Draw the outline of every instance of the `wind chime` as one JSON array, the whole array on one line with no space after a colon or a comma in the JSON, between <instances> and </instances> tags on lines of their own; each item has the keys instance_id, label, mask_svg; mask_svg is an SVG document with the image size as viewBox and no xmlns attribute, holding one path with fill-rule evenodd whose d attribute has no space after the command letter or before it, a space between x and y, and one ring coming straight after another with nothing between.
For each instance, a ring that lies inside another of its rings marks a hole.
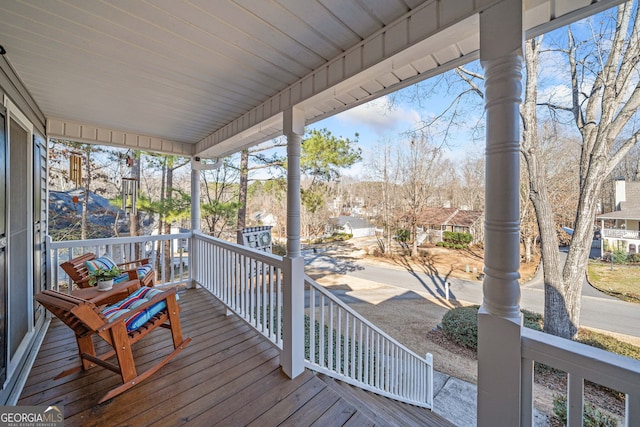
<instances>
[{"instance_id":1,"label":"wind chime","mask_svg":"<svg viewBox=\"0 0 640 427\"><path fill-rule=\"evenodd\" d=\"M75 184L76 190L81 186L82 180L82 158L81 154L77 153L71 153L69 160L69 176L71 181ZM73 203L78 203L80 198L76 195L73 195Z\"/></svg>"},{"instance_id":2,"label":"wind chime","mask_svg":"<svg viewBox=\"0 0 640 427\"><path fill-rule=\"evenodd\" d=\"M135 216L137 213L137 204L138 182L137 178L126 177L122 177L122 209L130 214ZM126 165L129 167L133 167L134 163L133 157L127 155L126 160Z\"/></svg>"}]
</instances>

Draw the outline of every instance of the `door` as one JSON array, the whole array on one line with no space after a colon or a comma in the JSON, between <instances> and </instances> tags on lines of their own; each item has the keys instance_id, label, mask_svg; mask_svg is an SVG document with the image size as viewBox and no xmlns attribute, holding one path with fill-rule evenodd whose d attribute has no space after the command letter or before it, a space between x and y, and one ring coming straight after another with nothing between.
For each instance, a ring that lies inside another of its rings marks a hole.
<instances>
[{"instance_id":1,"label":"door","mask_svg":"<svg viewBox=\"0 0 640 427\"><path fill-rule=\"evenodd\" d=\"M9 240L9 336L9 356L11 361L18 356L17 351L29 331L31 322L29 307L32 295L29 290L33 271L29 267L29 259L31 255L29 218L31 213L29 208L30 200L28 188L27 159L31 136L11 114L9 120L9 165L11 165L9 172L9 216L8 220Z\"/></svg>"},{"instance_id":2,"label":"door","mask_svg":"<svg viewBox=\"0 0 640 427\"><path fill-rule=\"evenodd\" d=\"M34 279L33 296L43 290L43 285L45 282L44 271L44 252L46 211L45 207L46 203L46 196L44 189L46 186L46 152L45 139L39 135L33 134L33 183L34 187L33 196L33 275ZM34 312L34 323L35 325L44 313L44 307L35 301Z\"/></svg>"},{"instance_id":3,"label":"door","mask_svg":"<svg viewBox=\"0 0 640 427\"><path fill-rule=\"evenodd\" d=\"M7 359L7 378L12 379L26 357L32 338L35 333L34 323L33 294L34 287L33 244L33 126L29 119L5 96L5 106L7 110L7 131L5 172L6 182L6 199L7 271L6 281L7 295L6 299L8 344Z\"/></svg>"},{"instance_id":4,"label":"door","mask_svg":"<svg viewBox=\"0 0 640 427\"><path fill-rule=\"evenodd\" d=\"M7 341L8 334L7 327L7 309L6 305L7 299L7 289L6 285L7 271L7 244L6 199L6 141L7 137L6 128L6 111L4 106L0 105L0 386L5 383L7 374L7 354L8 350Z\"/></svg>"}]
</instances>

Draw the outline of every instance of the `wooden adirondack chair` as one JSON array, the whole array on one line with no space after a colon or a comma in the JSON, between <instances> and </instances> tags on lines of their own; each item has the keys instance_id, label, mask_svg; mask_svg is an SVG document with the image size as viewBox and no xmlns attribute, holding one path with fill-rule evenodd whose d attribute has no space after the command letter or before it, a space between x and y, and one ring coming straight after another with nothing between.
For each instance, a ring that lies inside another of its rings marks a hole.
<instances>
[{"instance_id":1,"label":"wooden adirondack chair","mask_svg":"<svg viewBox=\"0 0 640 427\"><path fill-rule=\"evenodd\" d=\"M98 365L121 375L123 384L113 389L103 396L98 403L104 402L122 393L150 376L166 364L188 345L192 338L183 339L179 315L180 310L176 297L176 289L164 291L143 287L119 303L100 309L95 304L77 297L50 290L46 290L36 295L36 300L44 306L73 330L75 334L82 365L65 371L54 377L57 379ZM143 373L137 373L131 346L158 327L170 328L172 336L174 351ZM93 336L98 336L109 344L114 349L97 356L93 340ZM134 306L128 301L134 299L134 295L139 305L130 310L125 308ZM143 300L138 293L153 293L149 299ZM114 308L125 310L125 313L113 316ZM130 328L132 320L139 323L145 322L138 327ZM116 355L117 364L106 360Z\"/></svg>"},{"instance_id":2,"label":"wooden adirondack chair","mask_svg":"<svg viewBox=\"0 0 640 427\"><path fill-rule=\"evenodd\" d=\"M90 286L90 279L89 270L86 264L88 261L92 261L96 259L95 253L87 253L60 264L62 269L66 272L76 285L81 288L86 288ZM118 267L125 271L128 275L128 280L134 280L139 279L138 268L142 266L149 266L149 258L135 260L130 262L118 264ZM142 286L146 286L153 287L155 280L155 271L149 267L144 276L140 280Z\"/></svg>"}]
</instances>

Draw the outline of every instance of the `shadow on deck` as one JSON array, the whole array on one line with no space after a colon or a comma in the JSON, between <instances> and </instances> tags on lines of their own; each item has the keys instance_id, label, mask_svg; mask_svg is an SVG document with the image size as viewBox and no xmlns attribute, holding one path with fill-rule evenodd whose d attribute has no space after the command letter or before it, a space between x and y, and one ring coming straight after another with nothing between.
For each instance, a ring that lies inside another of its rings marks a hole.
<instances>
[{"instance_id":1,"label":"shadow on deck","mask_svg":"<svg viewBox=\"0 0 640 427\"><path fill-rule=\"evenodd\" d=\"M64 405L65 426L111 426L130 425L177 426L250 425L263 426L290 425L294 426L325 425L329 426L394 425L448 426L453 425L430 411L396 402L307 371L294 380L288 379L279 368L279 351L267 340L237 317L225 315L225 307L205 290L185 290L180 293L181 317L184 337L193 337L191 344L171 362L141 384L101 405L95 404L101 396L120 382L119 376L105 369L96 368L55 380L51 378L65 369L80 365L73 331L57 320L53 320L21 395L18 405ZM134 346L134 354L139 370L146 369L173 349L169 331L159 328Z\"/></svg>"}]
</instances>

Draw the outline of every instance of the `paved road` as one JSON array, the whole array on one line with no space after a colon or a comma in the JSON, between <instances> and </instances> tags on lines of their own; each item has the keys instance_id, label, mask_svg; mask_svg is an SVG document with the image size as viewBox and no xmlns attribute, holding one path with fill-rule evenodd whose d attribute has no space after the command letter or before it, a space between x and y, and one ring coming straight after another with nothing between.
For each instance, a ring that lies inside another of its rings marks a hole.
<instances>
[{"instance_id":1,"label":"paved road","mask_svg":"<svg viewBox=\"0 0 640 427\"><path fill-rule=\"evenodd\" d=\"M305 259L309 268L355 277L405 289L408 291L425 292L434 297L445 298L445 279L438 276L430 275L423 271L410 271L402 267L385 267L369 264L364 261L353 258L338 258L327 256L322 252L304 251ZM636 337L640 337L640 305L621 301L600 292L590 286L586 281L583 287L581 315L581 325ZM544 287L541 272L535 278L521 287L521 307L541 314L544 310ZM482 282L450 278L449 298L477 304L482 303Z\"/></svg>"}]
</instances>

